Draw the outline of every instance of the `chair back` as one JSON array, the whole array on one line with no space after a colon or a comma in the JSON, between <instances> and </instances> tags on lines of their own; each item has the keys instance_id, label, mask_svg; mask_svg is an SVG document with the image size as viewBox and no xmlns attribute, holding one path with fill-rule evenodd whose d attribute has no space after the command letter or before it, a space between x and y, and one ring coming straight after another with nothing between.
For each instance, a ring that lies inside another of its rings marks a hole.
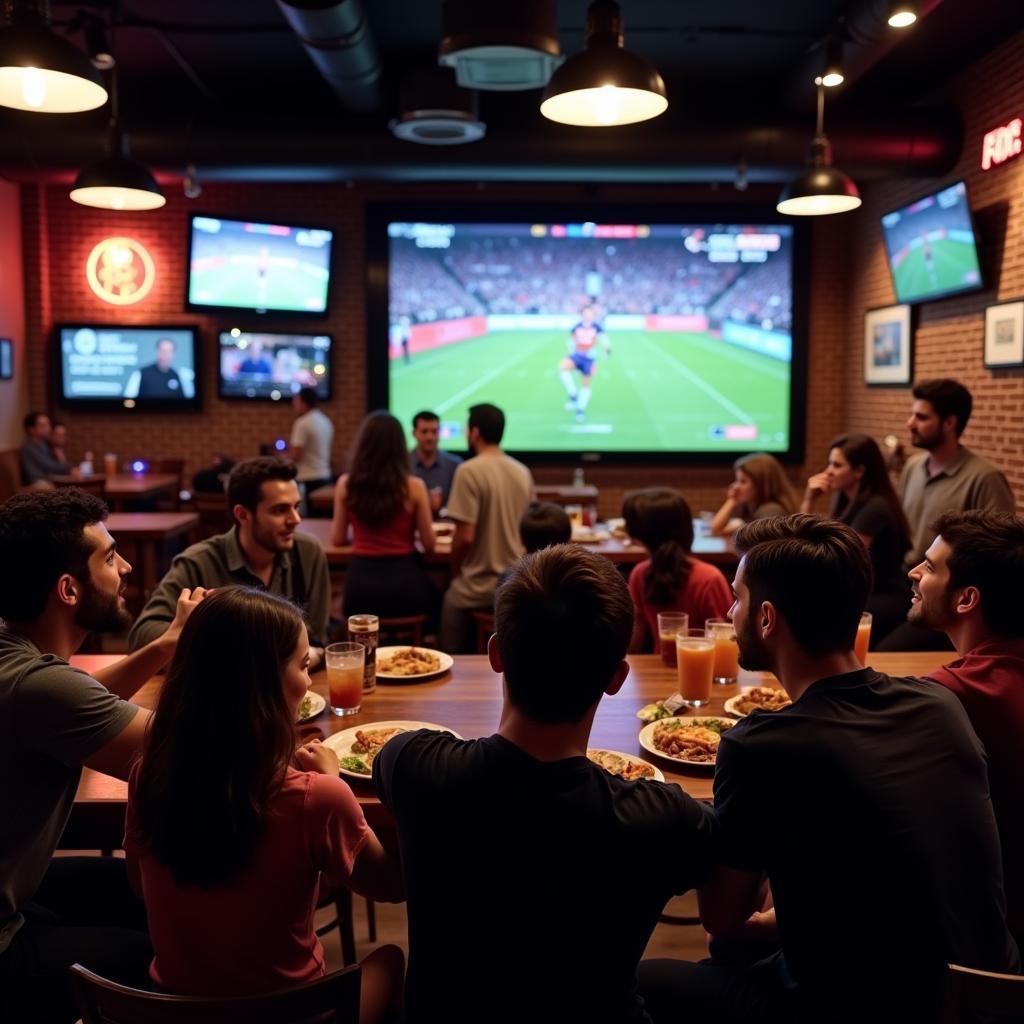
<instances>
[{"instance_id":1,"label":"chair back","mask_svg":"<svg viewBox=\"0 0 1024 1024\"><path fill-rule=\"evenodd\" d=\"M162 994L127 987L100 977L77 963L69 968L83 1024L229 1024L289 1024L293 1022L323 1021L335 1024L354 1024L358 1021L361 972L359 965L354 965L303 985L258 996L211 998Z\"/></svg>"},{"instance_id":2,"label":"chair back","mask_svg":"<svg viewBox=\"0 0 1024 1024\"><path fill-rule=\"evenodd\" d=\"M488 641L495 628L495 617L493 613L481 611L472 611L472 617L474 623L477 653L486 654Z\"/></svg>"},{"instance_id":3,"label":"chair back","mask_svg":"<svg viewBox=\"0 0 1024 1024\"><path fill-rule=\"evenodd\" d=\"M198 514L200 520L198 534L202 538L226 532L232 525L231 518L227 505L227 497L225 493L216 494L198 491L194 491L192 495L193 508Z\"/></svg>"},{"instance_id":4,"label":"chair back","mask_svg":"<svg viewBox=\"0 0 1024 1024\"><path fill-rule=\"evenodd\" d=\"M389 644L398 644L408 642L415 646L423 646L424 630L429 617L425 614L399 617L380 617L379 622L380 641L383 646L385 641Z\"/></svg>"},{"instance_id":5,"label":"chair back","mask_svg":"<svg viewBox=\"0 0 1024 1024\"><path fill-rule=\"evenodd\" d=\"M106 493L106 478L98 475L77 480L55 482L56 488L75 487L86 492L105 499Z\"/></svg>"},{"instance_id":6,"label":"chair back","mask_svg":"<svg viewBox=\"0 0 1024 1024\"><path fill-rule=\"evenodd\" d=\"M949 964L947 968L942 1024L959 1024L965 1011L988 1014L1016 1021L1024 1020L1024 976L1001 974Z\"/></svg>"}]
</instances>

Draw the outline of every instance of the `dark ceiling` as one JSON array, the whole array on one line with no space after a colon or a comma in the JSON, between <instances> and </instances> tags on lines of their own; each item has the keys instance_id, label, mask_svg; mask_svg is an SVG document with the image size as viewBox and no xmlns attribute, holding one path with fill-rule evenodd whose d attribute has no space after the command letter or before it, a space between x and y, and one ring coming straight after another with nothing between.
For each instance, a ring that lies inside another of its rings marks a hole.
<instances>
[{"instance_id":1,"label":"dark ceiling","mask_svg":"<svg viewBox=\"0 0 1024 1024\"><path fill-rule=\"evenodd\" d=\"M652 61L665 79L670 105L667 114L645 125L616 129L563 128L538 115L539 91L480 94L480 117L487 125L486 140L461 147L426 147L393 139L386 126L399 110L399 89L406 72L435 64L441 29L441 0L361 0L380 66L376 109L352 111L321 76L274 0L117 0L113 3L52 3L52 16L57 29L85 47L84 35L72 25L79 11L93 11L111 26L123 117L136 155L163 173L178 173L190 159L209 177L344 179L487 178L629 180L729 180L741 158L749 165L751 180L778 180L799 164L813 128L814 75L823 58L822 42L831 31L847 36L848 83L829 93L826 124L844 168L872 178L897 173L944 173L959 147L957 116L943 104L942 85L957 71L1024 25L1022 0L923 0L918 25L899 33L884 25L886 0L622 0L626 46ZM0 170L18 180L53 171L67 173L100 147L108 111L50 117L4 112L0 117ZM581 49L587 0L559 0L558 13L563 54Z\"/></svg>"}]
</instances>

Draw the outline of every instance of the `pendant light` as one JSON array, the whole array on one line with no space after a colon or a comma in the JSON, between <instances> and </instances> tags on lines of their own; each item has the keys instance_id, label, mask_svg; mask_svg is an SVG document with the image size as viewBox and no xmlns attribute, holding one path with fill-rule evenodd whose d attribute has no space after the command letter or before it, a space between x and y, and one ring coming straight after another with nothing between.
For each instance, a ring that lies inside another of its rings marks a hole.
<instances>
[{"instance_id":1,"label":"pendant light","mask_svg":"<svg viewBox=\"0 0 1024 1024\"><path fill-rule=\"evenodd\" d=\"M916 0L889 0L887 18L888 25L894 28L907 28L918 20L918 5Z\"/></svg>"},{"instance_id":2,"label":"pendant light","mask_svg":"<svg viewBox=\"0 0 1024 1024\"><path fill-rule=\"evenodd\" d=\"M623 125L647 120L663 113L668 105L664 83L656 69L645 59L623 48L623 18L618 4L612 0L593 0L588 8L585 49L569 59L554 72L544 92L540 108L542 115L559 123L590 127Z\"/></svg>"},{"instance_id":3,"label":"pendant light","mask_svg":"<svg viewBox=\"0 0 1024 1024\"><path fill-rule=\"evenodd\" d=\"M839 213L855 209L861 205L861 198L856 185L844 172L831 166L831 146L823 131L824 97L824 87L819 79L817 89L817 122L816 133L809 148L808 168L798 177L789 183L780 196L776 208L779 213L798 216L812 216Z\"/></svg>"}]
</instances>

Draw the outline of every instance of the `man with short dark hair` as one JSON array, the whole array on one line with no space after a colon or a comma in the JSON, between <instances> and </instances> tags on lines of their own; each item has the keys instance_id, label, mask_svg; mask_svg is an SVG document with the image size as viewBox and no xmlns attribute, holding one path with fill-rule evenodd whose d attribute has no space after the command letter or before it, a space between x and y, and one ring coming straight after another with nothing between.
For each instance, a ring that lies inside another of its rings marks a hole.
<instances>
[{"instance_id":1,"label":"man with short dark hair","mask_svg":"<svg viewBox=\"0 0 1024 1024\"><path fill-rule=\"evenodd\" d=\"M1024 766L1024 617L1021 613L1021 592L1024 587L1024 518L1002 513L972 511L946 513L933 524L934 540L921 563L909 572L915 590L909 620L945 632L957 650L957 659L925 676L946 686L960 699L987 753L992 801L1000 831L1006 887L1008 924L1019 945L1024 943Z\"/></svg>"},{"instance_id":2,"label":"man with short dark hair","mask_svg":"<svg viewBox=\"0 0 1024 1024\"><path fill-rule=\"evenodd\" d=\"M130 893L123 861L105 857L52 857L70 814L83 766L124 779L139 752L149 713L125 700L170 660L185 619L205 592L182 590L169 627L160 639L92 676L67 664L89 632L122 632L130 622L122 597L131 567L120 555L104 523L108 509L100 499L74 488L18 494L0 506L0 780L0 1013L3 1021L72 1021L77 1018L67 968L76 961L111 979L144 986L151 954L142 906Z\"/></svg>"},{"instance_id":3,"label":"man with short dark hair","mask_svg":"<svg viewBox=\"0 0 1024 1024\"><path fill-rule=\"evenodd\" d=\"M635 1022L648 1020L636 993L636 965L667 899L704 881L711 865L713 815L676 787L651 781L625 782L587 760L588 737L601 697L619 691L629 670L624 658L632 631L633 606L623 579L609 561L576 545L558 545L522 558L496 596L496 632L487 649L492 669L503 674L503 711L496 735L465 742L445 733L417 731L390 739L373 762L373 778L380 799L396 818L409 904L409 967L406 984L406 1011L410 1024L445 1020ZM493 902L493 910L480 912L483 899Z\"/></svg>"},{"instance_id":4,"label":"man with short dark hair","mask_svg":"<svg viewBox=\"0 0 1024 1024\"><path fill-rule=\"evenodd\" d=\"M435 516L447 503L456 469L462 461L459 457L445 451L439 447L440 421L438 415L425 409L414 416L412 433L417 443L410 454L410 472L424 481L430 497L431 509Z\"/></svg>"},{"instance_id":5,"label":"man with short dark hair","mask_svg":"<svg viewBox=\"0 0 1024 1024\"><path fill-rule=\"evenodd\" d=\"M302 608L310 638L312 663L319 664L326 637L331 592L328 567L322 547L312 536L298 532L300 499L294 464L268 456L241 461L234 466L228 478L227 500L236 524L229 532L196 543L175 557L167 574L152 594L128 638L132 651L158 637L171 621L176 600L183 588L200 586L210 588L236 584L260 588L290 599Z\"/></svg>"},{"instance_id":6,"label":"man with short dark hair","mask_svg":"<svg viewBox=\"0 0 1024 1024\"><path fill-rule=\"evenodd\" d=\"M329 417L319 407L319 396L314 388L306 386L299 389L292 398L292 406L297 414L292 426L288 455L297 467L297 480L303 493L306 511L309 515L308 495L319 487L332 484L331 455L335 428Z\"/></svg>"},{"instance_id":7,"label":"man with short dark hair","mask_svg":"<svg viewBox=\"0 0 1024 1024\"><path fill-rule=\"evenodd\" d=\"M773 671L794 703L778 712L754 712L723 734L718 753L713 797L720 831L719 866L698 895L702 921L714 938L779 938L780 952L748 968L655 961L641 970L641 990L656 1021L682 1004L691 1018L751 1021L907 1022L937 1020L946 965L951 962L999 972L1017 971L1020 958L1006 927L998 833L989 794L984 751L954 695L923 680L893 678L861 666L853 650L859 619L872 585L869 555L858 535L845 524L802 514L751 522L735 536L739 561L732 614L743 668ZM773 910L761 910L766 876L774 902Z\"/></svg>"},{"instance_id":8,"label":"man with short dark hair","mask_svg":"<svg viewBox=\"0 0 1024 1024\"><path fill-rule=\"evenodd\" d=\"M469 650L468 639L472 610L491 611L498 577L522 553L517 526L533 494L533 481L528 467L505 454L500 447L505 425L504 413L492 404L477 404L469 410L467 437L475 456L457 467L446 511L456 524L453 537L451 562L452 580L444 596L441 621L441 645L448 652Z\"/></svg>"},{"instance_id":9,"label":"man with short dark hair","mask_svg":"<svg viewBox=\"0 0 1024 1024\"><path fill-rule=\"evenodd\" d=\"M37 411L30 411L23 419L23 426L26 437L20 449L20 458L23 481L27 486L44 487L52 486L50 476L72 473L71 467L64 461L56 457L49 446L52 430L51 420L47 414Z\"/></svg>"}]
</instances>

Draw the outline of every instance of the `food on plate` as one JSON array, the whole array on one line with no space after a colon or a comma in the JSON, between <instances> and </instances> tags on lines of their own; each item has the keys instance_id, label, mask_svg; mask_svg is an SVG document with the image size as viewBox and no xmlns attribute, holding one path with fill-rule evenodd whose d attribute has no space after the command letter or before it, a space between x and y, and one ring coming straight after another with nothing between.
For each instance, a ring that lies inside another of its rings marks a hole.
<instances>
[{"instance_id":1,"label":"food on plate","mask_svg":"<svg viewBox=\"0 0 1024 1024\"><path fill-rule=\"evenodd\" d=\"M409 676L420 675L440 671L441 665L441 658L433 652L425 649L410 647L377 659L377 672L395 676Z\"/></svg>"},{"instance_id":2,"label":"food on plate","mask_svg":"<svg viewBox=\"0 0 1024 1024\"><path fill-rule=\"evenodd\" d=\"M615 775L627 781L635 781L641 779L653 779L657 776L654 767L640 760L626 757L613 751L592 748L587 751L588 759L611 774Z\"/></svg>"},{"instance_id":3,"label":"food on plate","mask_svg":"<svg viewBox=\"0 0 1024 1024\"><path fill-rule=\"evenodd\" d=\"M308 692L300 703L298 709L298 717L300 720L310 717L312 710L312 698Z\"/></svg>"},{"instance_id":4,"label":"food on plate","mask_svg":"<svg viewBox=\"0 0 1024 1024\"><path fill-rule=\"evenodd\" d=\"M673 712L662 703L660 702L646 705L635 713L637 717L645 722L651 722L672 716Z\"/></svg>"},{"instance_id":5,"label":"food on plate","mask_svg":"<svg viewBox=\"0 0 1024 1024\"><path fill-rule=\"evenodd\" d=\"M363 773L368 774L374 758L387 741L397 734L409 731L399 727L375 729L361 729L356 731L356 740L350 747L351 754L361 755L367 767ZM343 767L346 758L342 758L341 762Z\"/></svg>"},{"instance_id":6,"label":"food on plate","mask_svg":"<svg viewBox=\"0 0 1024 1024\"><path fill-rule=\"evenodd\" d=\"M786 692L782 689L773 687L758 686L742 692L731 702L730 711L745 715L759 709L770 711L775 711L791 704L791 700Z\"/></svg>"},{"instance_id":7,"label":"food on plate","mask_svg":"<svg viewBox=\"0 0 1024 1024\"><path fill-rule=\"evenodd\" d=\"M722 732L732 727L721 720L711 720L689 721L685 719L674 718L658 722L653 733L653 744L658 751L670 757L688 761L712 763L715 761Z\"/></svg>"},{"instance_id":8,"label":"food on plate","mask_svg":"<svg viewBox=\"0 0 1024 1024\"><path fill-rule=\"evenodd\" d=\"M371 766L364 757L353 755L344 756L339 759L339 766L342 770L368 776L372 774L372 770Z\"/></svg>"}]
</instances>

